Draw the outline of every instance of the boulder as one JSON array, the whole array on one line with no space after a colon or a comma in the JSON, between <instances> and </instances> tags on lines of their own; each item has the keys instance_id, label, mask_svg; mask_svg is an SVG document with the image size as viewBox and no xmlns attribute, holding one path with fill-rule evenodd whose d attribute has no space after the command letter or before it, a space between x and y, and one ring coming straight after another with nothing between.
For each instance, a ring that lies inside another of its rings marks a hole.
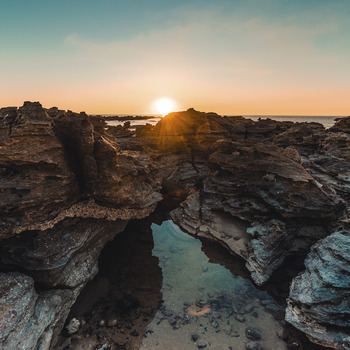
<instances>
[{"instance_id":1,"label":"boulder","mask_svg":"<svg viewBox=\"0 0 350 350\"><path fill-rule=\"evenodd\" d=\"M292 281L286 314L286 320L294 326L303 332L314 342L334 349L343 350L350 348L350 336L349 332L350 322L350 231L338 231L318 242L313 246L305 261L305 271L301 273Z\"/></svg>"}]
</instances>

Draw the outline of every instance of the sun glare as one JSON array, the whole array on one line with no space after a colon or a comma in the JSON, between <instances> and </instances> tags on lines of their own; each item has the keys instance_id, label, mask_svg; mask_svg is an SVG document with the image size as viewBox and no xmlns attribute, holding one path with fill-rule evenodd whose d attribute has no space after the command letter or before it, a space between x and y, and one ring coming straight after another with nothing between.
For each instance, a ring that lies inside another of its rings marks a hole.
<instances>
[{"instance_id":1,"label":"sun glare","mask_svg":"<svg viewBox=\"0 0 350 350\"><path fill-rule=\"evenodd\" d=\"M158 98L154 103L154 107L155 111L163 116L164 116L174 111L176 107L176 103L173 99L166 97L161 97L163 98Z\"/></svg>"}]
</instances>

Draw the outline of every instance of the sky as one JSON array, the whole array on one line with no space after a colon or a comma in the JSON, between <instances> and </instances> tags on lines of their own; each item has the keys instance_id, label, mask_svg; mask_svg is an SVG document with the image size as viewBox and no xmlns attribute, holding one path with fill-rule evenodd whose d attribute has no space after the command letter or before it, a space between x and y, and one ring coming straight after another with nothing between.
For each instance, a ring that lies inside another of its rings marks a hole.
<instances>
[{"instance_id":1,"label":"sky","mask_svg":"<svg viewBox=\"0 0 350 350\"><path fill-rule=\"evenodd\" d=\"M177 110L185 110L192 107L201 111L235 115L350 115L350 0L150 0L146 1L92 0L0 0L0 106L21 106L25 100L40 101L43 106L102 114L136 114L155 113L152 102L160 97L165 96L175 99Z\"/></svg>"}]
</instances>

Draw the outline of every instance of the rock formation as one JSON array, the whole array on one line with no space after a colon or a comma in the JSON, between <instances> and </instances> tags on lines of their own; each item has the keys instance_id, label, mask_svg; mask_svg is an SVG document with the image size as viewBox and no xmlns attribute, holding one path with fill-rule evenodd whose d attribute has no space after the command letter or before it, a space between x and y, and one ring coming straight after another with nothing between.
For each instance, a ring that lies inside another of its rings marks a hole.
<instances>
[{"instance_id":1,"label":"rock formation","mask_svg":"<svg viewBox=\"0 0 350 350\"><path fill-rule=\"evenodd\" d=\"M337 349L350 349L350 335L348 331L350 326L350 292L349 288L350 284L350 235L349 231L336 232L315 244L305 261L306 270L296 277L293 281L291 287L286 316L286 320L307 334L314 342Z\"/></svg>"},{"instance_id":2,"label":"rock formation","mask_svg":"<svg viewBox=\"0 0 350 350\"><path fill-rule=\"evenodd\" d=\"M88 115L61 111L56 108L46 110L38 103L26 102L22 108L5 108L0 110L1 133L0 138L0 199L1 213L0 226L1 252L0 265L3 272L1 276L1 349L47 349L54 344L72 305L82 288L98 272L97 259L104 245L126 226L128 220L146 217L154 210L156 202L160 200L160 182L155 173L155 169L147 154L120 150L114 139L104 130L103 121L94 125Z\"/></svg>"},{"instance_id":3,"label":"rock formation","mask_svg":"<svg viewBox=\"0 0 350 350\"><path fill-rule=\"evenodd\" d=\"M147 125L130 132L128 124L121 128L109 127L102 118L50 108L45 110L39 103L26 102L23 107L0 108L0 244L1 291L0 344L2 348L47 349L54 346L72 304L83 287L97 272L97 259L104 245L126 226L129 220L147 217L162 198L177 197L183 200L180 206L171 212L172 219L187 232L217 241L231 252L242 257L254 281L259 285L265 284L288 256L307 254L306 270L293 280L287 312L287 320L305 333L315 342L338 349L348 349L347 336L349 310L348 251L345 245L349 238L347 209L350 196L350 141L347 117L328 130L318 123L277 122L269 119L255 122L244 118L221 117L214 113L202 113L191 109L185 112L170 113L155 126ZM51 316L42 319L43 312Z\"/></svg>"}]
</instances>

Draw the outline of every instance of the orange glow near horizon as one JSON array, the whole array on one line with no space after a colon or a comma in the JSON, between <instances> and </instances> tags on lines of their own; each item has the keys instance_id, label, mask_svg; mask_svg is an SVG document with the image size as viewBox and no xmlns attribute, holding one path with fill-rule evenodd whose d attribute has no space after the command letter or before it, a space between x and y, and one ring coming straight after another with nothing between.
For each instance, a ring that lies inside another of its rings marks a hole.
<instances>
[{"instance_id":1,"label":"orange glow near horizon","mask_svg":"<svg viewBox=\"0 0 350 350\"><path fill-rule=\"evenodd\" d=\"M79 96L76 94L72 97L64 98L64 95L59 98L42 95L28 96L25 98L13 97L2 99L0 107L16 106L18 107L22 106L24 101L39 101L46 109L55 106L61 109L77 112L83 111L89 114L160 114L164 115L176 110L186 110L190 108L205 112L215 112L221 115L288 115L295 116L299 115L320 116L346 116L350 115L349 93L345 92L330 95L325 93L304 95L290 94L286 94L279 96L262 96L258 97L254 96L235 95L234 97L225 99L221 94L220 99L204 95L178 98L179 102L167 107L163 106L164 110L161 111L155 104L155 100L151 96L148 100L144 96L129 98L125 97L122 101L110 99L105 99L102 101L95 99L91 96Z\"/></svg>"},{"instance_id":2,"label":"orange glow near horizon","mask_svg":"<svg viewBox=\"0 0 350 350\"><path fill-rule=\"evenodd\" d=\"M350 71L349 67L350 47L348 43L350 24L348 17L350 2L345 0L330 3L326 1L284 1L276 7L276 1L259 2L255 1L203 1L203 6L199 7L196 1L138 3L141 10L134 13L135 2L109 2L110 8L79 0L65 4L52 2L43 7L33 3L29 8L15 6L15 2L6 2L6 15L0 23L6 33L2 41L0 99L0 107L21 106L24 101L38 101L46 108L53 107L91 114L162 114L151 103L161 96L170 96L176 103L176 110L194 109L206 112L215 112L221 115L281 115L346 116L350 114ZM15 21L19 30L8 31ZM63 23L61 13L66 13ZM81 12L82 3L85 10Z\"/></svg>"},{"instance_id":3,"label":"orange glow near horizon","mask_svg":"<svg viewBox=\"0 0 350 350\"><path fill-rule=\"evenodd\" d=\"M168 97L162 97L155 100L152 105L152 108L157 114L161 114L163 116L175 111L176 107L176 102L172 99Z\"/></svg>"}]
</instances>

